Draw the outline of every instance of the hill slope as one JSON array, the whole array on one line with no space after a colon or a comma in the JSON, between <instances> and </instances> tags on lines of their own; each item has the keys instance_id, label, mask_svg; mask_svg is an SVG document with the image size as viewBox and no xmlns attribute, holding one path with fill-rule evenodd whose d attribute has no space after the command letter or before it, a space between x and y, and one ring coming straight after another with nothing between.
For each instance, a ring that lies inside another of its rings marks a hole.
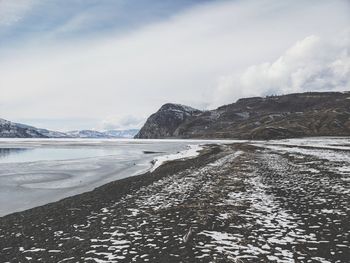
<instances>
[{"instance_id":1,"label":"hill slope","mask_svg":"<svg viewBox=\"0 0 350 263\"><path fill-rule=\"evenodd\" d=\"M34 127L16 123L5 120L4 119L0 119L0 138L44 138L49 137L42 133L41 134L40 129L38 129ZM44 131L48 132L50 131L45 130L41 130Z\"/></svg>"},{"instance_id":2,"label":"hill slope","mask_svg":"<svg viewBox=\"0 0 350 263\"><path fill-rule=\"evenodd\" d=\"M307 93L299 93L279 96L263 97L257 97L241 99L234 103L220 107L214 110L202 112L197 110L191 114L187 114L184 118L178 118L178 111L164 111L165 105L148 119L136 138L226 138L249 139L271 139L310 136L343 136L350 135L350 92L309 92Z\"/></svg>"},{"instance_id":3,"label":"hill slope","mask_svg":"<svg viewBox=\"0 0 350 263\"><path fill-rule=\"evenodd\" d=\"M156 113L151 115L148 119L146 123L134 138L148 138L146 139L155 138L162 138L173 137L176 130L179 126L185 122L188 118L196 116L203 112L200 111L191 107L178 104L173 104L169 103L162 106Z\"/></svg>"}]
</instances>

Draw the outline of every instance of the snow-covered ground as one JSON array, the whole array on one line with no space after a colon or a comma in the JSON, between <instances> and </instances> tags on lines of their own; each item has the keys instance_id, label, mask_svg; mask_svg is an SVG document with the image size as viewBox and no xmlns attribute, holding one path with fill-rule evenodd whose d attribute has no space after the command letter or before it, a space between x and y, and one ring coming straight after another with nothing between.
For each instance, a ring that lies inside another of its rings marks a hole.
<instances>
[{"instance_id":1,"label":"snow-covered ground","mask_svg":"<svg viewBox=\"0 0 350 263\"><path fill-rule=\"evenodd\" d=\"M151 169L151 173L153 171L163 164L163 163L168 162L174 160L188 158L192 158L198 156L198 155L203 148L203 145L188 145L186 150L185 150L172 154L160 156L154 159L153 165Z\"/></svg>"},{"instance_id":2,"label":"snow-covered ground","mask_svg":"<svg viewBox=\"0 0 350 263\"><path fill-rule=\"evenodd\" d=\"M205 149L206 153L192 161L179 163L177 167L170 166L154 171L152 176L144 176L121 185L116 184L73 199L71 203L60 202L52 206L11 217L16 224L4 218L0 232L0 252L9 262L13 257L30 258L35 261L72 262L77 259L83 262L208 262L279 263L307 262L326 263L332 262L348 263L350 252L350 233L349 224L350 216L349 143L347 138L307 138L301 139L274 141L254 141ZM170 152L167 157L152 156L156 164L176 158L190 158L197 154L200 142L189 148L184 144L185 153ZM126 193L110 198L114 193L126 189Z\"/></svg>"},{"instance_id":3,"label":"snow-covered ground","mask_svg":"<svg viewBox=\"0 0 350 263\"><path fill-rule=\"evenodd\" d=\"M314 138L286 139L284 140L275 140L260 142L253 142L252 145L262 147L278 153L291 154L295 156L300 158L304 158L304 156L312 156L322 160L328 161L335 164L329 167L330 170L334 169L343 174L350 175L350 137L316 137Z\"/></svg>"}]
</instances>

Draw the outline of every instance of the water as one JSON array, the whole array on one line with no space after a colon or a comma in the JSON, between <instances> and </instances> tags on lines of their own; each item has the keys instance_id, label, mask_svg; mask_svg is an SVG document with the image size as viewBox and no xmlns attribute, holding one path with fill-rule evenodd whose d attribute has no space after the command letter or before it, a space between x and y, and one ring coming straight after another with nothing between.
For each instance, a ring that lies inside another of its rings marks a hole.
<instances>
[{"instance_id":1,"label":"water","mask_svg":"<svg viewBox=\"0 0 350 263\"><path fill-rule=\"evenodd\" d=\"M0 148L0 163L16 163L29 162L42 161L63 160L78 159L85 158L98 157L112 155L117 155L121 153L118 149L88 148L83 148Z\"/></svg>"},{"instance_id":2,"label":"water","mask_svg":"<svg viewBox=\"0 0 350 263\"><path fill-rule=\"evenodd\" d=\"M151 161L158 156L173 153L184 150L190 144L200 144L204 141L168 140L103 140L81 139L70 140L36 139L0 139L0 216L56 201L66 197L85 192L112 181L144 172L151 167Z\"/></svg>"}]
</instances>

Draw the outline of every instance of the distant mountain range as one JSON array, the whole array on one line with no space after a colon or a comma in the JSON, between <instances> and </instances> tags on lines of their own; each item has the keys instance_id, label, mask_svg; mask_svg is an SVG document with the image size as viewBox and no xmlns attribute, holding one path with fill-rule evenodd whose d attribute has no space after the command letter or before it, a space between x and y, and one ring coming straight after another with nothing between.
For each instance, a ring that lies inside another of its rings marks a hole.
<instances>
[{"instance_id":1,"label":"distant mountain range","mask_svg":"<svg viewBox=\"0 0 350 263\"><path fill-rule=\"evenodd\" d=\"M2 119L0 119L0 137L5 138L11 138L15 137L22 138L43 138L47 137L47 136L40 132L37 128L22 124L20 124L12 122Z\"/></svg>"},{"instance_id":2,"label":"distant mountain range","mask_svg":"<svg viewBox=\"0 0 350 263\"><path fill-rule=\"evenodd\" d=\"M138 133L139 129L117 130L111 130L102 132L98 131L90 130L84 130L64 132L60 132L37 128L32 126L16 123L6 120L0 118L0 138L132 138Z\"/></svg>"},{"instance_id":3,"label":"distant mountain range","mask_svg":"<svg viewBox=\"0 0 350 263\"><path fill-rule=\"evenodd\" d=\"M66 133L67 136L73 138L132 138L137 134L139 130L137 129L130 129L126 130L110 130L102 132L98 131L90 130L86 130L70 131Z\"/></svg>"},{"instance_id":4,"label":"distant mountain range","mask_svg":"<svg viewBox=\"0 0 350 263\"><path fill-rule=\"evenodd\" d=\"M124 130L97 131L93 130L83 130L64 132L57 132L0 119L0 138L132 138L141 138L145 139L162 138L193 138L212 139L216 138L249 139L273 139L312 136L350 136L350 92L308 92L276 96L244 98L234 103L222 106L214 110L202 111L185 105L168 103L164 105L155 113L148 118L141 130L134 129Z\"/></svg>"},{"instance_id":5,"label":"distant mountain range","mask_svg":"<svg viewBox=\"0 0 350 263\"><path fill-rule=\"evenodd\" d=\"M222 106L214 110L202 111L187 106L176 104L165 104L155 113L150 116L135 138L209 138L264 139L273 139L312 136L350 136L350 92L306 92L279 96L257 97L240 99L235 103Z\"/></svg>"}]
</instances>

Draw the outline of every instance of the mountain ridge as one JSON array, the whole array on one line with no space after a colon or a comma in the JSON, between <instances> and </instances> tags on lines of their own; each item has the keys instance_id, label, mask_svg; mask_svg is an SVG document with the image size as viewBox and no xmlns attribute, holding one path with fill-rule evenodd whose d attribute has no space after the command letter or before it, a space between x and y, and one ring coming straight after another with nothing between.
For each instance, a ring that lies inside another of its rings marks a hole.
<instances>
[{"instance_id":1,"label":"mountain ridge","mask_svg":"<svg viewBox=\"0 0 350 263\"><path fill-rule=\"evenodd\" d=\"M4 119L0 119L0 138L48 138L47 136L39 132L39 129L36 128L28 125L12 122Z\"/></svg>"},{"instance_id":2,"label":"mountain ridge","mask_svg":"<svg viewBox=\"0 0 350 263\"><path fill-rule=\"evenodd\" d=\"M164 113L163 106L155 113L150 116L135 138L176 138L221 139L225 138L229 139L275 139L310 136L350 136L350 92L306 92L275 96L242 98L233 103L221 106L214 110L202 111L197 110L196 114L188 114L185 118L179 119L170 127L165 126L174 118L171 111ZM165 119L169 121L158 121Z\"/></svg>"},{"instance_id":3,"label":"mountain ridge","mask_svg":"<svg viewBox=\"0 0 350 263\"><path fill-rule=\"evenodd\" d=\"M139 130L137 129L128 129L124 130L109 130L105 131L85 130L78 130L66 132L67 135L71 138L132 138L136 135Z\"/></svg>"},{"instance_id":4,"label":"mountain ridge","mask_svg":"<svg viewBox=\"0 0 350 263\"><path fill-rule=\"evenodd\" d=\"M138 129L114 130L103 131L87 130L81 130L65 132L59 132L41 128L37 128L29 125L13 122L0 118L0 138L133 138L138 131Z\"/></svg>"}]
</instances>

